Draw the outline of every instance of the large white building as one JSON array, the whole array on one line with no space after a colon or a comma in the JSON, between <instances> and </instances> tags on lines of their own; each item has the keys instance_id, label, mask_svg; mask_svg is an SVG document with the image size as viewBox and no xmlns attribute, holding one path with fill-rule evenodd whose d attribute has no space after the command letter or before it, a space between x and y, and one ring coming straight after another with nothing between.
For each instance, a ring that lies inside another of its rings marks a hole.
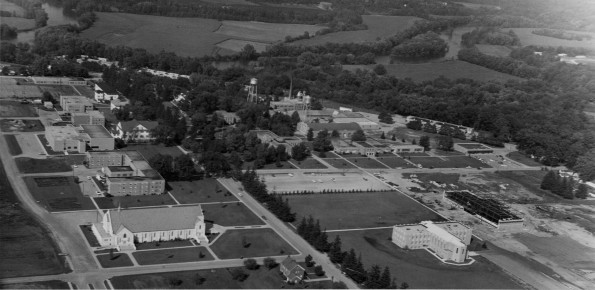
<instances>
[{"instance_id":1,"label":"large white building","mask_svg":"<svg viewBox=\"0 0 595 290\"><path fill-rule=\"evenodd\" d=\"M87 151L87 147L92 150L113 150L115 145L114 139L102 125L81 125L80 127L66 126L54 126L46 127L45 136L49 146L55 151L65 151L83 153Z\"/></svg>"},{"instance_id":2,"label":"large white building","mask_svg":"<svg viewBox=\"0 0 595 290\"><path fill-rule=\"evenodd\" d=\"M106 83L99 83L95 84L95 100L99 102L102 101L109 101L113 100L118 99L119 95L117 91L112 87Z\"/></svg>"},{"instance_id":3,"label":"large white building","mask_svg":"<svg viewBox=\"0 0 595 290\"><path fill-rule=\"evenodd\" d=\"M393 227L392 240L396 245L402 248L415 249L428 249L444 261L451 261L457 263L464 263L468 256L467 247L470 244L472 233L471 229L457 222L453 222L435 223L431 221L424 221L418 224L397 225Z\"/></svg>"},{"instance_id":4,"label":"large white building","mask_svg":"<svg viewBox=\"0 0 595 290\"><path fill-rule=\"evenodd\" d=\"M122 121L118 123L112 135L115 138L119 138L123 140L128 143L145 143L155 140L150 131L158 126L158 122L154 121L142 121L132 120L130 121Z\"/></svg>"},{"instance_id":5,"label":"large white building","mask_svg":"<svg viewBox=\"0 0 595 290\"><path fill-rule=\"evenodd\" d=\"M120 210L99 210L100 220L92 225L92 230L96 237L102 247L112 247L118 250L136 250L135 243L141 243L161 241L168 241L177 239L188 240L194 240L199 243L208 243L203 211L200 205L195 205L191 206L182 206L160 207Z\"/></svg>"}]
</instances>

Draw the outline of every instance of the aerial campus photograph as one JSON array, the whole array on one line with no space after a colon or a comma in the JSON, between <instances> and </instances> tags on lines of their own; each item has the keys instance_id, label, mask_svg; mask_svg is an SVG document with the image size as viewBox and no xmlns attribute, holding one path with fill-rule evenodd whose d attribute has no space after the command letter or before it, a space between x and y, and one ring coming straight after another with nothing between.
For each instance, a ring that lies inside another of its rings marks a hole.
<instances>
[{"instance_id":1,"label":"aerial campus photograph","mask_svg":"<svg viewBox=\"0 0 595 290\"><path fill-rule=\"evenodd\" d=\"M595 0L34 0L0 0L0 289L558 289L595 290Z\"/></svg>"}]
</instances>

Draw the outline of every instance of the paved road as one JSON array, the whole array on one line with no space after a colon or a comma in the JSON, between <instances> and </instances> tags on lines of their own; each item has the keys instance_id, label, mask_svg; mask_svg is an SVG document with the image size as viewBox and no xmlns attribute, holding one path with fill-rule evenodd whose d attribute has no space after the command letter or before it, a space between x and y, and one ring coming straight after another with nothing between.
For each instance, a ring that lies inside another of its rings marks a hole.
<instances>
[{"instance_id":1,"label":"paved road","mask_svg":"<svg viewBox=\"0 0 595 290\"><path fill-rule=\"evenodd\" d=\"M335 280L344 282L348 288L353 289L359 288L357 284L342 274L340 270L334 265L331 262L327 255L316 250L301 237L290 229L288 227L285 223L280 220L265 208L257 201L248 194L243 194L243 196L239 198L238 193L240 192L241 184L230 179L218 179L226 188L240 199L252 210L260 216L266 217L268 224L278 233L287 240L290 241L293 246L304 255L307 254L311 255L318 265L322 265L325 271L327 276L331 277Z\"/></svg>"}]
</instances>

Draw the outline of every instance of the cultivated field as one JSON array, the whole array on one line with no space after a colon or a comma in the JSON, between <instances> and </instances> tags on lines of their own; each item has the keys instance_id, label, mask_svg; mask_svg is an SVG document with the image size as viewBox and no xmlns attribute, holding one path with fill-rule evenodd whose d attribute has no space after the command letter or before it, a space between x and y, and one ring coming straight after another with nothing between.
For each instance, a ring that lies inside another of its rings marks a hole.
<instances>
[{"instance_id":1,"label":"cultivated field","mask_svg":"<svg viewBox=\"0 0 595 290\"><path fill-rule=\"evenodd\" d=\"M311 215L316 219L320 219L321 227L330 230L381 227L390 227L398 224L415 223L426 220L442 221L442 218L401 193L395 192L365 193L326 194L292 195L286 197L291 207L298 215L296 225L304 217Z\"/></svg>"},{"instance_id":2,"label":"cultivated field","mask_svg":"<svg viewBox=\"0 0 595 290\"><path fill-rule=\"evenodd\" d=\"M236 201L238 200L231 194L227 195L227 191L216 179L204 179L190 182L186 181L168 182L168 184L171 188L170 192L178 202L184 204L220 202Z\"/></svg>"},{"instance_id":3,"label":"cultivated field","mask_svg":"<svg viewBox=\"0 0 595 290\"><path fill-rule=\"evenodd\" d=\"M238 258L278 256L298 254L296 250L281 237L271 229L253 229L229 230L222 234L210 247L213 252L221 259L233 259Z\"/></svg>"},{"instance_id":4,"label":"cultivated field","mask_svg":"<svg viewBox=\"0 0 595 290\"><path fill-rule=\"evenodd\" d=\"M35 28L35 20L33 19L27 19L19 17L1 17L0 15L0 23L10 25L8 26L15 27L18 31L25 30L30 30ZM2 3L2 10L4 10L4 6Z\"/></svg>"},{"instance_id":5,"label":"cultivated field","mask_svg":"<svg viewBox=\"0 0 595 290\"><path fill-rule=\"evenodd\" d=\"M580 34L590 34L593 38L590 40L584 40L580 41L576 40L567 40L533 34L532 31L537 28L510 28L519 36L522 46L534 45L538 46L567 47L575 47L588 48L593 49L595 46L595 33L582 32L578 32L568 31L569 32Z\"/></svg>"},{"instance_id":6,"label":"cultivated field","mask_svg":"<svg viewBox=\"0 0 595 290\"><path fill-rule=\"evenodd\" d=\"M46 275L63 273L67 269L62 257L58 256L59 250L54 243L46 229L33 217L19 205L20 203L14 193L1 161L0 162L0 221L0 234L0 251L2 254L2 261L0 264L0 278L39 275ZM16 288L15 284L9 286L3 285L3 287L12 288ZM32 285L24 287L32 289Z\"/></svg>"},{"instance_id":7,"label":"cultivated field","mask_svg":"<svg viewBox=\"0 0 595 290\"><path fill-rule=\"evenodd\" d=\"M90 210L96 209L89 197L83 196L79 185L75 183L73 177L69 176L50 176L46 177L24 177L26 183L34 199L38 201L43 207L52 212L59 211Z\"/></svg>"},{"instance_id":8,"label":"cultivated field","mask_svg":"<svg viewBox=\"0 0 595 290\"><path fill-rule=\"evenodd\" d=\"M42 123L38 120L31 120L9 119L0 120L0 130L6 132L29 132L44 131L45 128Z\"/></svg>"},{"instance_id":9,"label":"cultivated field","mask_svg":"<svg viewBox=\"0 0 595 290\"><path fill-rule=\"evenodd\" d=\"M238 202L236 203L208 204L204 204L201 206L205 216L205 220L212 222L215 224L223 226L241 226L264 225L264 222L242 203Z\"/></svg>"},{"instance_id":10,"label":"cultivated field","mask_svg":"<svg viewBox=\"0 0 595 290\"><path fill-rule=\"evenodd\" d=\"M495 45L476 44L476 46L479 50L481 52L485 54L494 56L499 57L506 57L510 55L511 49L505 46Z\"/></svg>"},{"instance_id":11,"label":"cultivated field","mask_svg":"<svg viewBox=\"0 0 595 290\"><path fill-rule=\"evenodd\" d=\"M433 80L441 76L451 79L467 78L479 81L499 81L504 82L510 80L521 80L521 78L502 73L463 61L456 60L454 61L449 61L429 63L409 64L402 63L396 64L386 64L384 65L387 70L387 74L403 79L410 78L414 81L419 82L424 81ZM343 65L343 68L352 71L359 69L367 69L372 70L375 65Z\"/></svg>"},{"instance_id":12,"label":"cultivated field","mask_svg":"<svg viewBox=\"0 0 595 290\"><path fill-rule=\"evenodd\" d=\"M351 43L374 42L380 39L388 38L409 27L416 21L422 19L411 16L392 16L370 15L362 15L363 21L368 27L367 30L335 32L307 39L294 42L293 43L297 45L304 45L308 46L313 45L319 45L327 43Z\"/></svg>"},{"instance_id":13,"label":"cultivated field","mask_svg":"<svg viewBox=\"0 0 595 290\"><path fill-rule=\"evenodd\" d=\"M137 151L142 154L144 158L148 160L157 154L170 155L174 157L179 156L184 154L177 146L171 146L167 147L162 144L157 145L149 144L139 144L137 145L129 145L121 150L126 150Z\"/></svg>"},{"instance_id":14,"label":"cultivated field","mask_svg":"<svg viewBox=\"0 0 595 290\"><path fill-rule=\"evenodd\" d=\"M36 117L38 116L35 109L32 105L24 104L20 104L19 102L11 101L0 101L0 117ZM5 91L3 86L0 92Z\"/></svg>"},{"instance_id":15,"label":"cultivated field","mask_svg":"<svg viewBox=\"0 0 595 290\"><path fill-rule=\"evenodd\" d=\"M0 87L2 87L2 90L0 90L0 99L10 98L14 97L23 98L28 98L41 97L41 92L37 86L33 85L17 85L16 79L10 78L0 78Z\"/></svg>"},{"instance_id":16,"label":"cultivated field","mask_svg":"<svg viewBox=\"0 0 595 290\"><path fill-rule=\"evenodd\" d=\"M343 249L354 248L362 257L362 262L366 265L378 264L382 267L389 266L393 275L396 275L397 283L407 282L411 288L444 289L517 289L522 288L503 272L499 267L480 257L473 257L477 261L469 266L455 266L443 264L425 250L404 250L392 243L389 238L393 229L380 229L376 230L353 231L329 233L329 240L333 240L336 235L340 235Z\"/></svg>"},{"instance_id":17,"label":"cultivated field","mask_svg":"<svg viewBox=\"0 0 595 290\"><path fill-rule=\"evenodd\" d=\"M157 250L137 251L132 254L137 262L141 265L166 264L173 263L180 263L215 260L208 250L203 247L187 247L185 248L176 248Z\"/></svg>"},{"instance_id":18,"label":"cultivated field","mask_svg":"<svg viewBox=\"0 0 595 290\"><path fill-rule=\"evenodd\" d=\"M315 173L296 173L291 176L284 174L262 174L269 192L285 193L286 192L304 191L321 192L324 190L334 190L349 191L354 190L359 191L376 190L376 191L389 189L385 184L371 177L360 172Z\"/></svg>"}]
</instances>

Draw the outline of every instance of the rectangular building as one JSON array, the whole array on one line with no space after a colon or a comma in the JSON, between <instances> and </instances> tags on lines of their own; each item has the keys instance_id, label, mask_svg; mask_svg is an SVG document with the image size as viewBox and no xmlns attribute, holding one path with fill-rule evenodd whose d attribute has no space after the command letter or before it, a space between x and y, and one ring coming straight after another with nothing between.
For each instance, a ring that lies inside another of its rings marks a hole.
<instances>
[{"instance_id":1,"label":"rectangular building","mask_svg":"<svg viewBox=\"0 0 595 290\"><path fill-rule=\"evenodd\" d=\"M102 101L110 101L116 99L118 99L119 95L117 91L112 87L106 83L99 83L95 84L95 100L99 102Z\"/></svg>"},{"instance_id":2,"label":"rectangular building","mask_svg":"<svg viewBox=\"0 0 595 290\"><path fill-rule=\"evenodd\" d=\"M453 149L462 153L469 154L490 154L495 153L493 149L485 145L477 143L455 143L453 147Z\"/></svg>"},{"instance_id":3,"label":"rectangular building","mask_svg":"<svg viewBox=\"0 0 595 290\"><path fill-rule=\"evenodd\" d=\"M90 138L88 134L82 133L79 128L71 126L50 126L45 129L45 136L49 146L55 151L65 151L82 153L87 151L86 148L87 144L90 142Z\"/></svg>"},{"instance_id":4,"label":"rectangular building","mask_svg":"<svg viewBox=\"0 0 595 290\"><path fill-rule=\"evenodd\" d=\"M410 153L423 153L424 151L424 147L418 145L408 144L394 144L389 146L392 150L392 152L399 154L399 153L403 154Z\"/></svg>"},{"instance_id":5,"label":"rectangular building","mask_svg":"<svg viewBox=\"0 0 595 290\"><path fill-rule=\"evenodd\" d=\"M32 81L37 85L77 85L82 86L86 85L87 81L82 78L57 77L31 77Z\"/></svg>"},{"instance_id":6,"label":"rectangular building","mask_svg":"<svg viewBox=\"0 0 595 290\"><path fill-rule=\"evenodd\" d=\"M67 112L74 113L84 113L88 111L93 111L93 103L87 98L83 96L66 96L60 95L60 103L62 110Z\"/></svg>"},{"instance_id":7,"label":"rectangular building","mask_svg":"<svg viewBox=\"0 0 595 290\"><path fill-rule=\"evenodd\" d=\"M104 114L99 111L88 111L84 113L72 113L71 116L71 120L72 124L76 126L85 125L96 125L105 126L105 118Z\"/></svg>"},{"instance_id":8,"label":"rectangular building","mask_svg":"<svg viewBox=\"0 0 595 290\"><path fill-rule=\"evenodd\" d=\"M91 150L114 150L115 146L115 140L103 125L81 125L84 132L89 136L89 140L88 145Z\"/></svg>"}]
</instances>

